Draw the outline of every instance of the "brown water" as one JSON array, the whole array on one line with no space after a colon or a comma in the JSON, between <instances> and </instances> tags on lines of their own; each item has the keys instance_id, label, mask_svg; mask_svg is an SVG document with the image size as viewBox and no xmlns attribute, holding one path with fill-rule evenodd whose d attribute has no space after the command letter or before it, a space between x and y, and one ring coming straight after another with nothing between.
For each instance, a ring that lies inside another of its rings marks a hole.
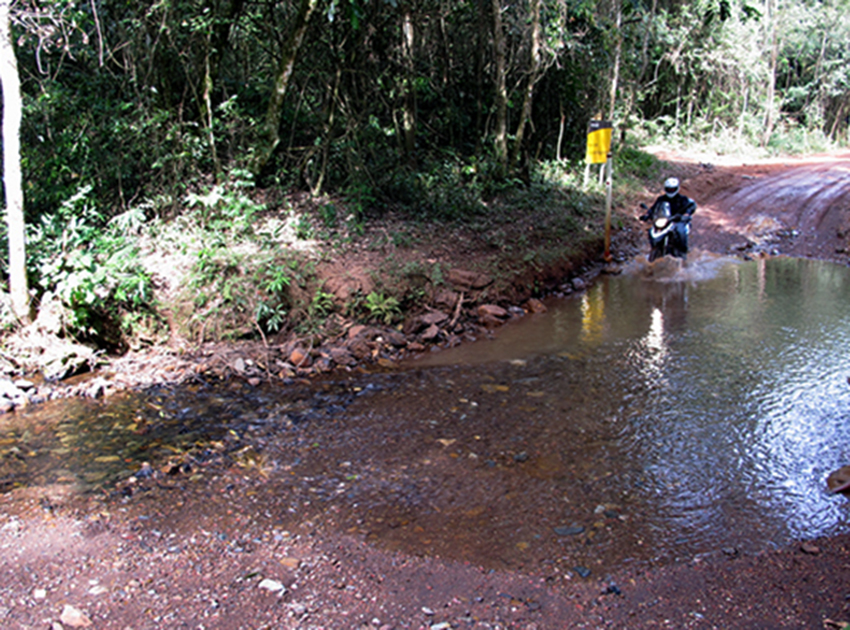
<instances>
[{"instance_id":1,"label":"brown water","mask_svg":"<svg viewBox=\"0 0 850 630\"><path fill-rule=\"evenodd\" d=\"M382 546L411 553L440 555L494 567L536 567L547 572L600 573L623 563L664 561L702 554L753 550L846 529L847 500L827 494L824 481L829 472L850 462L850 271L841 266L791 259L759 260L750 264L696 256L685 268L669 260L650 267L636 261L622 276L602 278L588 293L548 303L550 311L504 326L497 339L431 354L396 373L336 376L314 385L262 390L204 388L162 390L107 403L64 402L0 419L1 482L5 491L19 485L62 483L106 488L137 470L142 462L179 458L185 473L202 482L205 462L217 460L257 472L258 500L265 514L282 522L347 531Z\"/></svg>"}]
</instances>

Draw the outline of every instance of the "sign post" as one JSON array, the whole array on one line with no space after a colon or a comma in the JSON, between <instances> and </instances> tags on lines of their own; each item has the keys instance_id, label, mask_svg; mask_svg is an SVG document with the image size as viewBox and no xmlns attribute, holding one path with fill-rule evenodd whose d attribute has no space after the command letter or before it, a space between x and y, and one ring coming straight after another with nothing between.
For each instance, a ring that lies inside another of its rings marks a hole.
<instances>
[{"instance_id":1,"label":"sign post","mask_svg":"<svg viewBox=\"0 0 850 630\"><path fill-rule=\"evenodd\" d=\"M591 120L588 129L586 159L587 169L592 164L604 164L606 193L605 238L605 245L604 258L606 262L610 262L612 258L610 252L611 228L612 196L612 171L611 148L612 126L611 121L599 120Z\"/></svg>"}]
</instances>

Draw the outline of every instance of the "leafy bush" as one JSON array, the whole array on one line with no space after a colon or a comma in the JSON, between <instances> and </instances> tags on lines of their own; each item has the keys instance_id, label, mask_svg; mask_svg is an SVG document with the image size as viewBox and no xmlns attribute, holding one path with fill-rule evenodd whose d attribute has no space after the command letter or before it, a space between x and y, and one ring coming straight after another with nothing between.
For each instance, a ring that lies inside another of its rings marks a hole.
<instances>
[{"instance_id":1,"label":"leafy bush","mask_svg":"<svg viewBox=\"0 0 850 630\"><path fill-rule=\"evenodd\" d=\"M633 147L627 145L620 148L616 153L614 159L614 167L616 172L624 172L629 174L642 180L650 180L657 179L661 172L661 162L658 158L651 154Z\"/></svg>"},{"instance_id":2,"label":"leafy bush","mask_svg":"<svg viewBox=\"0 0 850 630\"><path fill-rule=\"evenodd\" d=\"M253 224L255 215L263 209L262 205L254 202L245 191L253 188L253 179L248 171L234 170L230 175L230 179L226 184L216 185L210 190L203 194L189 193L186 198L187 206L200 212L201 224L212 231L227 232L238 234L245 234Z\"/></svg>"},{"instance_id":3,"label":"leafy bush","mask_svg":"<svg viewBox=\"0 0 850 630\"><path fill-rule=\"evenodd\" d=\"M41 297L48 294L57 296L66 310L65 332L75 337L88 339L114 346L122 345L121 332L127 333L124 324L137 319L126 315L151 311L153 307L153 280L140 263L138 245L128 235L128 225L133 221L132 217L122 216L122 220L106 223L88 202L89 187L85 187L61 205L56 213L42 216L40 223L31 227L28 238L29 250L29 273L34 279L33 285Z\"/></svg>"},{"instance_id":4,"label":"leafy bush","mask_svg":"<svg viewBox=\"0 0 850 630\"><path fill-rule=\"evenodd\" d=\"M381 321L385 324L390 324L400 316L399 303L397 299L391 296L386 296L382 293L372 292L367 295L364 303L367 310L369 311L370 317Z\"/></svg>"}]
</instances>

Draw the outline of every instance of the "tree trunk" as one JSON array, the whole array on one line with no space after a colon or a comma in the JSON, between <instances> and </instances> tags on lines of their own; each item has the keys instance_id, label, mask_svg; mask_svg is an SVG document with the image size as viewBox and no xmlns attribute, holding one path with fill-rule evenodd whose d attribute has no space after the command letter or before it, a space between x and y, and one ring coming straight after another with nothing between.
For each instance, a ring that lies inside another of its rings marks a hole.
<instances>
[{"instance_id":1,"label":"tree trunk","mask_svg":"<svg viewBox=\"0 0 850 630\"><path fill-rule=\"evenodd\" d=\"M9 287L13 314L20 321L27 323L29 319L29 303L26 273L24 203L22 184L20 150L20 130L22 115L22 101L20 91L20 80L11 31L10 0L0 0L0 83L3 95L2 137L3 143L3 172L5 188L6 215L9 243Z\"/></svg>"},{"instance_id":2,"label":"tree trunk","mask_svg":"<svg viewBox=\"0 0 850 630\"><path fill-rule=\"evenodd\" d=\"M639 68L628 92L621 122L619 135L621 144L626 141L626 134L630 124L638 95L640 91L644 89L645 77L649 64L649 45L652 28L657 10L657 4L658 0L653 0L649 12L644 21L644 29L642 37L640 64Z\"/></svg>"},{"instance_id":3,"label":"tree trunk","mask_svg":"<svg viewBox=\"0 0 850 630\"><path fill-rule=\"evenodd\" d=\"M742 137L745 129L746 121L746 113L748 108L749 92L749 78L745 76L744 79L744 96L740 114L737 135L739 139Z\"/></svg>"},{"instance_id":4,"label":"tree trunk","mask_svg":"<svg viewBox=\"0 0 850 630\"><path fill-rule=\"evenodd\" d=\"M762 147L767 146L771 136L775 122L774 118L775 96L776 78L778 51L778 39L776 21L777 21L775 0L767 0L766 4L767 8L769 29L770 29L770 58L768 80L766 103L766 110L762 141Z\"/></svg>"},{"instance_id":5,"label":"tree trunk","mask_svg":"<svg viewBox=\"0 0 850 630\"><path fill-rule=\"evenodd\" d=\"M511 161L512 169L516 168L519 162L526 123L531 117L533 93L534 86L538 78L540 63L540 0L531 0L530 4L531 24L530 47L531 51L525 95L516 133Z\"/></svg>"},{"instance_id":6,"label":"tree trunk","mask_svg":"<svg viewBox=\"0 0 850 630\"><path fill-rule=\"evenodd\" d=\"M211 71L213 77L217 78L220 72L221 63L230 35L231 31L240 19L245 4L245 0L232 0L220 19L214 22L212 29L212 52L210 57Z\"/></svg>"},{"instance_id":7,"label":"tree trunk","mask_svg":"<svg viewBox=\"0 0 850 630\"><path fill-rule=\"evenodd\" d=\"M406 3L404 8L402 22L402 50L405 72L403 92L404 106L402 123L404 139L404 151L407 162L410 166L415 166L416 131L416 104L414 80L415 69L414 64L414 24L410 4Z\"/></svg>"},{"instance_id":8,"label":"tree trunk","mask_svg":"<svg viewBox=\"0 0 850 630\"><path fill-rule=\"evenodd\" d=\"M214 130L214 118L212 102L213 79L211 71L210 48L210 36L208 35L206 39L206 48L204 58L204 74L201 105L202 115L203 121L206 127L208 140L210 147L211 157L213 164L215 179L218 180L221 170L221 166L217 154Z\"/></svg>"},{"instance_id":9,"label":"tree trunk","mask_svg":"<svg viewBox=\"0 0 850 630\"><path fill-rule=\"evenodd\" d=\"M495 64L496 68L495 85L496 118L495 141L495 152L502 176L507 172L508 149L507 144L507 100L506 77L506 47L501 12L501 0L492 0L494 45Z\"/></svg>"},{"instance_id":10,"label":"tree trunk","mask_svg":"<svg viewBox=\"0 0 850 630\"><path fill-rule=\"evenodd\" d=\"M244 7L245 0L232 0L227 6L221 17L217 19L213 17L209 30L206 35L204 54L204 73L201 104L202 119L207 128L207 133L216 180L221 173L221 165L217 152L214 130L214 109L212 98L214 83L217 79L220 72L221 62L227 45L231 30L238 21ZM215 3L209 2L205 8L215 15Z\"/></svg>"},{"instance_id":11,"label":"tree trunk","mask_svg":"<svg viewBox=\"0 0 850 630\"><path fill-rule=\"evenodd\" d=\"M485 73L485 50L490 40L491 27L487 19L488 12L487 8L488 0L477 0L478 17L477 42L475 49L475 95L476 105L474 123L474 128L477 134L476 153L480 153L482 140L487 136L488 117L485 113L487 108L485 104L490 99L485 97L485 84L483 80Z\"/></svg>"},{"instance_id":12,"label":"tree trunk","mask_svg":"<svg viewBox=\"0 0 850 630\"><path fill-rule=\"evenodd\" d=\"M301 2L292 32L284 45L280 62L275 77L274 86L268 107L264 123L263 136L260 140L250 171L258 178L280 142L279 130L283 104L287 89L293 70L298 51L303 41L309 20L319 0L301 0Z\"/></svg>"},{"instance_id":13,"label":"tree trunk","mask_svg":"<svg viewBox=\"0 0 850 630\"><path fill-rule=\"evenodd\" d=\"M621 33L622 17L622 9L620 0L615 0L613 9L615 13L616 28L615 29L615 54L610 87L610 96L609 119L613 124L615 116L616 96L618 87L622 50L622 37Z\"/></svg>"}]
</instances>

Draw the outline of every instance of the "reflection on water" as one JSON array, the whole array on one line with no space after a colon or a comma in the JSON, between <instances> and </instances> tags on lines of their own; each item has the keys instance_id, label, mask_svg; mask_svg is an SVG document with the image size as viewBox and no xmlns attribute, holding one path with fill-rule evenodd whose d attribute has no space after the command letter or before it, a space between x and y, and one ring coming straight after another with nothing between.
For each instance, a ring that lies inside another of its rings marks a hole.
<instances>
[{"instance_id":1,"label":"reflection on water","mask_svg":"<svg viewBox=\"0 0 850 630\"><path fill-rule=\"evenodd\" d=\"M744 263L709 259L659 272L637 261L622 277L603 277L587 294L551 303L549 311L505 328L496 341L456 349L424 359L429 365L484 364L496 360L512 360L539 375L538 388L564 389L563 373L579 370L577 390L597 392L599 400L581 410L595 416L596 423L616 423L619 434L607 447L626 468L638 465L647 478L643 500L650 506L648 528L669 531L678 539L723 540L728 531L743 531L772 540L820 535L846 523L846 501L824 492L827 473L850 462L850 273L843 266L793 259L773 259ZM560 417L551 422L574 422L574 417Z\"/></svg>"},{"instance_id":2,"label":"reflection on water","mask_svg":"<svg viewBox=\"0 0 850 630\"><path fill-rule=\"evenodd\" d=\"M771 259L746 263L697 257L685 267L671 260L650 266L638 260L622 276L601 278L587 293L549 303L549 310L501 328L496 339L425 356L410 369L390 375L347 375L311 386L243 391L205 387L117 399L108 403L66 402L0 418L0 492L25 484L74 483L89 487L129 476L145 461L176 453L194 461L224 453L233 461L250 444L267 457L271 492L264 506L286 500L290 514L322 505L326 522L368 533L370 540L407 551L439 553L495 566L515 566L529 561L587 565L693 554L727 546L776 544L842 530L847 522L847 500L825 492L828 472L850 463L850 273L844 267L802 260Z\"/></svg>"}]
</instances>

